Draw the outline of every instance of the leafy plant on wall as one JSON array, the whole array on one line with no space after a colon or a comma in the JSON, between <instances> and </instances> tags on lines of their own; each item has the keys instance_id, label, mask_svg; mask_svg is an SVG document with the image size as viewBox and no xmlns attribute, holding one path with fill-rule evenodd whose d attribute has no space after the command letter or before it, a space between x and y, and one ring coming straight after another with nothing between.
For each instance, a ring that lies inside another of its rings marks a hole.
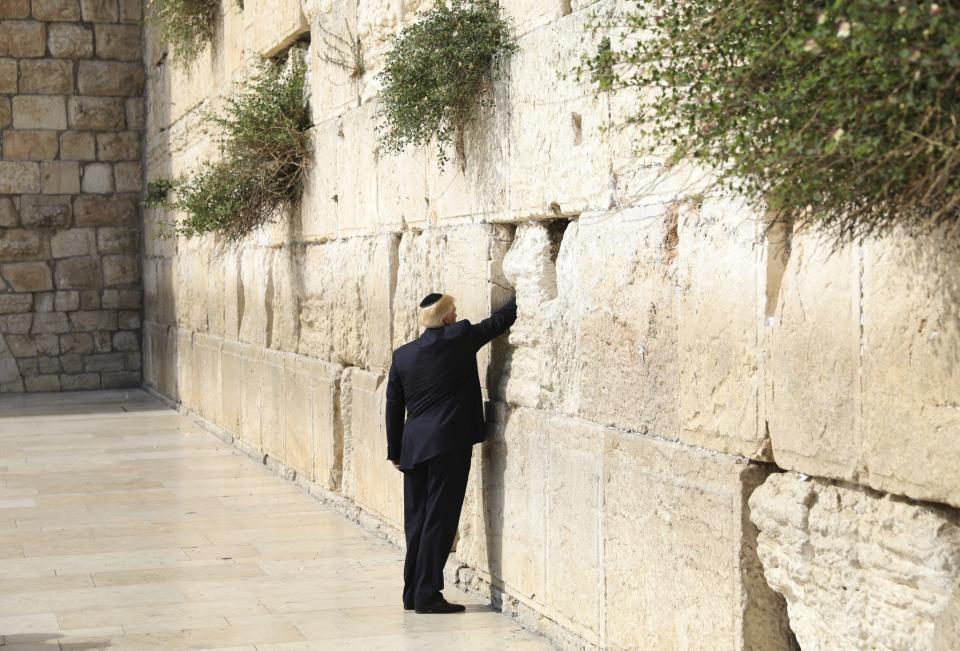
<instances>
[{"instance_id":1,"label":"leafy plant on wall","mask_svg":"<svg viewBox=\"0 0 960 651\"><path fill-rule=\"evenodd\" d=\"M217 161L204 163L193 176L173 181L163 179L149 183L145 205L175 211L186 215L176 225L175 232L187 236L217 233L228 243L236 243L261 226L282 216L286 207L300 199L309 158L309 129L311 122L306 99L307 69L302 49L289 50L283 62L262 62L254 75L241 85L237 93L228 99L222 113L207 113L206 120L219 130L221 156Z\"/></svg>"},{"instance_id":2,"label":"leafy plant on wall","mask_svg":"<svg viewBox=\"0 0 960 651\"><path fill-rule=\"evenodd\" d=\"M720 186L743 193L759 205L773 210L780 221L819 226L841 243L889 231L895 224L917 233L944 224L957 225L960 207L960 5L953 2L905 2L888 0L804 1L637 0L625 14L598 26L611 31L599 51L586 57L578 72L591 75L599 90L634 89L638 99L625 121L636 126L651 149L670 145L674 160L698 160L716 171Z\"/></svg>"},{"instance_id":3,"label":"leafy plant on wall","mask_svg":"<svg viewBox=\"0 0 960 651\"><path fill-rule=\"evenodd\" d=\"M490 101L489 89L497 62L511 55L518 48L511 29L493 0L453 0L439 3L415 23L405 28L394 38L383 69L377 76L380 83L378 118L379 141L383 150L396 154L409 146L425 145L436 140L441 168L449 158L448 147L462 136L462 129L475 115L481 103Z\"/></svg>"},{"instance_id":4,"label":"leafy plant on wall","mask_svg":"<svg viewBox=\"0 0 960 651\"><path fill-rule=\"evenodd\" d=\"M176 55L173 59L180 65L185 66L194 61L207 44L212 40L220 4L219 0L149 0L147 7L148 18L156 24L163 41L174 48Z\"/></svg>"}]
</instances>

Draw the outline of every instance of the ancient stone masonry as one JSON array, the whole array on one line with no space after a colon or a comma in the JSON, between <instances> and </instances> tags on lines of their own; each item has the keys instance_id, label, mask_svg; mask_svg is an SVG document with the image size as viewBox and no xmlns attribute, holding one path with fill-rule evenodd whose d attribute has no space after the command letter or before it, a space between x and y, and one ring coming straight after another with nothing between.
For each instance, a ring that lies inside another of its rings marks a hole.
<instances>
[{"instance_id":1,"label":"ancient stone masonry","mask_svg":"<svg viewBox=\"0 0 960 651\"><path fill-rule=\"evenodd\" d=\"M144 382L264 461L398 542L402 523L402 480L386 461L383 409L391 350L418 335L415 305L430 290L453 294L461 317L477 321L517 293L517 324L478 356L490 430L476 454L449 580L482 592L520 621L569 649L942 649L957 648L958 512L960 506L958 248L892 236L832 252L813 232L767 231L763 216L735 198L711 195L685 200L682 185L655 160L636 159L637 131L602 128L632 100L620 93L595 95L588 84L561 77L596 41L586 24L615 0L500 0L517 31L519 47L492 90L494 102L465 133L463 158L441 170L430 147L390 157L376 148L376 77L391 35L417 18L419 0L247 0L223 3L213 42L188 71L177 69L148 26L144 43L147 99L144 156L147 180L176 177L218 154L200 116L220 104L257 55L273 56L298 40L309 45L313 164L302 204L229 251L209 239L161 239L160 227L175 216L146 210L141 267L124 258L136 235L120 223L132 208L119 167L133 127L129 103L112 97L136 77L121 55L75 67L88 101L66 107L67 130L55 141L59 152L93 152L63 227L41 176L15 166L3 178L34 189L1 211L12 270L0 307L40 328L77 327L56 339L60 354L94 355L82 333L135 327L133 308L105 307L130 290L103 286L103 306L84 307L89 292L69 285L94 276L105 284L144 273ZM321 32L346 26L362 43L367 72L358 78L320 56ZM56 47L83 53L81 32L57 30ZM122 34L101 38L95 28L90 46L123 50ZM14 141L17 150L46 155L55 143ZM132 343L117 334L103 363ZM76 291L80 307L68 310L58 291ZM42 100L29 115L57 113ZM32 315L47 293L54 309ZM7 336L3 345L13 352L23 341ZM37 29L18 17L10 29ZM0 373L20 371L0 360ZM113 182L114 195L94 194ZM48 90L26 98L60 96Z\"/></svg>"},{"instance_id":2,"label":"ancient stone masonry","mask_svg":"<svg viewBox=\"0 0 960 651\"><path fill-rule=\"evenodd\" d=\"M47 391L137 386L141 380L140 221L138 203L142 183L141 138L144 116L140 0L10 0L0 3L0 283L0 392Z\"/></svg>"}]
</instances>

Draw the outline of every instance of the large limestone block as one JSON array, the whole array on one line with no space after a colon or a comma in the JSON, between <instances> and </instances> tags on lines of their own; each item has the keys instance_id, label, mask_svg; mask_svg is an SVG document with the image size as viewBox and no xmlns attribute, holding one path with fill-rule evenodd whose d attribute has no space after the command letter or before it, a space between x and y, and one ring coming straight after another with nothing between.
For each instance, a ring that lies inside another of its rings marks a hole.
<instances>
[{"instance_id":1,"label":"large limestone block","mask_svg":"<svg viewBox=\"0 0 960 651\"><path fill-rule=\"evenodd\" d=\"M249 345L236 341L224 341L221 350L221 383L218 392L221 403L220 411L221 417L221 426L233 435L240 436L241 431L243 400L243 384L246 379L243 373L243 357Z\"/></svg>"},{"instance_id":2,"label":"large limestone block","mask_svg":"<svg viewBox=\"0 0 960 651\"><path fill-rule=\"evenodd\" d=\"M287 462L286 450L285 413L287 388L284 370L292 354L266 349L262 353L257 371L258 382L260 391L260 408L261 412L260 427L261 449L267 454L282 462Z\"/></svg>"},{"instance_id":3,"label":"large limestone block","mask_svg":"<svg viewBox=\"0 0 960 651\"><path fill-rule=\"evenodd\" d=\"M661 436L676 437L676 330L671 282L660 251L666 228L662 215L648 216L643 209L587 214L566 226L563 221L520 224L512 245L503 262L504 274L517 289L519 318L509 333L508 374L504 396L512 403L586 417L597 422L638 430L650 430Z\"/></svg>"},{"instance_id":4,"label":"large limestone block","mask_svg":"<svg viewBox=\"0 0 960 651\"><path fill-rule=\"evenodd\" d=\"M482 224L404 232L399 249L399 263L393 313L393 349L416 338L423 332L419 324L417 313L419 302L432 291L448 293L456 298L458 318L476 323L485 318L505 301L505 297L494 293L498 286L507 284L499 273L499 262L503 254L498 242L510 239L506 227ZM482 386L487 387L490 346L482 348L478 355L478 367Z\"/></svg>"},{"instance_id":5,"label":"large limestone block","mask_svg":"<svg viewBox=\"0 0 960 651\"><path fill-rule=\"evenodd\" d=\"M264 351L259 345L244 343L241 349L240 376L237 380L239 384L239 398L241 402L239 417L241 421L239 433L242 441L257 449L263 449L263 442L262 429L264 423L270 424L269 416L261 410L262 398L260 388L262 377L261 373Z\"/></svg>"},{"instance_id":6,"label":"large limestone block","mask_svg":"<svg viewBox=\"0 0 960 651\"><path fill-rule=\"evenodd\" d=\"M378 231L382 225L378 223L377 202L377 147L374 118L376 102L368 102L359 107L352 109L338 119L336 166L332 170L335 176L338 236L343 237L372 234Z\"/></svg>"},{"instance_id":7,"label":"large limestone block","mask_svg":"<svg viewBox=\"0 0 960 651\"><path fill-rule=\"evenodd\" d=\"M286 246L272 251L270 258L270 271L267 289L270 309L269 322L268 343L270 347L287 351L297 351L300 331L299 310L300 286L302 274L298 266L300 259L295 256L292 246Z\"/></svg>"},{"instance_id":8,"label":"large limestone block","mask_svg":"<svg viewBox=\"0 0 960 651\"><path fill-rule=\"evenodd\" d=\"M402 152L394 154L381 151L376 160L377 190L377 222L380 228L401 229L408 227L423 227L427 224L428 208L427 172L428 158L427 151L423 148L407 149Z\"/></svg>"},{"instance_id":9,"label":"large limestone block","mask_svg":"<svg viewBox=\"0 0 960 651\"><path fill-rule=\"evenodd\" d=\"M168 326L146 321L143 330L144 382L162 394L174 400L179 400L177 376L179 363L177 330Z\"/></svg>"},{"instance_id":10,"label":"large limestone block","mask_svg":"<svg viewBox=\"0 0 960 651\"><path fill-rule=\"evenodd\" d=\"M756 530L749 520L747 498L767 474L763 467L739 459L680 445L610 430L605 444L604 463L603 563L605 574L606 621L607 646L612 649L733 649L762 651L791 649L782 599L766 586L756 551Z\"/></svg>"},{"instance_id":11,"label":"large limestone block","mask_svg":"<svg viewBox=\"0 0 960 651\"><path fill-rule=\"evenodd\" d=\"M859 267L858 252L852 247L831 254L828 243L809 234L794 236L774 315L767 322L768 361L765 370L765 418L775 461L781 467L821 476L848 477L856 473L860 444L860 318L858 277Z\"/></svg>"},{"instance_id":12,"label":"large limestone block","mask_svg":"<svg viewBox=\"0 0 960 651\"><path fill-rule=\"evenodd\" d=\"M462 147L453 142L445 148L449 160L442 167L439 161L439 150L434 142L424 149L427 199L427 221L434 224L459 224L482 220L488 221L505 219L509 216L508 203L512 183L517 182L511 176L513 137L511 118L511 86L501 76L493 85L491 92L491 105L479 108L473 120L463 130ZM543 174L543 169L538 169L537 174Z\"/></svg>"},{"instance_id":13,"label":"large limestone block","mask_svg":"<svg viewBox=\"0 0 960 651\"><path fill-rule=\"evenodd\" d=\"M546 519L548 499L547 493L549 448L547 426L548 415L544 412L528 409L511 409L503 403L488 403L487 417L489 438L482 446L482 462L473 472L476 478L469 490L468 504L461 519L460 538L456 551L458 559L475 568L495 584L502 585L509 594L529 604L542 603L545 599L547 580L546 554L548 535ZM589 592L594 586L584 585L582 589Z\"/></svg>"},{"instance_id":14,"label":"large limestone block","mask_svg":"<svg viewBox=\"0 0 960 651\"><path fill-rule=\"evenodd\" d=\"M935 236L913 239L902 236L892 236L882 241L869 241L865 247L863 281L863 444L860 450L866 469L859 479L876 488L927 500L944 501L960 508L960 445L956 442L960 426L960 326L960 248L955 239Z\"/></svg>"},{"instance_id":15,"label":"large limestone block","mask_svg":"<svg viewBox=\"0 0 960 651\"><path fill-rule=\"evenodd\" d=\"M221 353L223 342L222 338L204 333L195 333L193 340L193 357L191 389L194 395L190 403L204 418L218 425L223 425L221 398L217 389L221 386Z\"/></svg>"},{"instance_id":16,"label":"large limestone block","mask_svg":"<svg viewBox=\"0 0 960 651\"><path fill-rule=\"evenodd\" d=\"M193 383L193 366L195 362L192 331L171 326L171 331L176 338L176 361L174 365L174 372L176 377L177 397L184 406L190 409L197 410L199 406Z\"/></svg>"},{"instance_id":17,"label":"large limestone block","mask_svg":"<svg viewBox=\"0 0 960 651\"><path fill-rule=\"evenodd\" d=\"M359 237L307 246L298 265L303 274L300 308L300 331L299 352L343 365L386 370L389 366L391 354L391 310L393 290L396 284L398 237L389 235L366 238Z\"/></svg>"},{"instance_id":18,"label":"large limestone block","mask_svg":"<svg viewBox=\"0 0 960 651\"><path fill-rule=\"evenodd\" d=\"M751 518L759 528L758 551L768 583L786 598L791 627L802 649L946 651L957 648L958 639L947 637L943 629L952 625L960 595L960 518L955 511L878 493L858 486L802 477L794 473L773 474L750 497Z\"/></svg>"},{"instance_id":19,"label":"large limestone block","mask_svg":"<svg viewBox=\"0 0 960 651\"><path fill-rule=\"evenodd\" d=\"M343 443L338 402L340 366L299 355L290 355L285 358L284 380L286 405L284 410L286 463L303 475L327 489L335 489L339 484L342 462Z\"/></svg>"},{"instance_id":20,"label":"large limestone block","mask_svg":"<svg viewBox=\"0 0 960 651\"><path fill-rule=\"evenodd\" d=\"M337 201L336 176L331 170L336 168L338 152L337 143L339 139L336 118L318 123L310 131L314 154L314 158L308 170L301 202L299 239L308 242L331 240L337 238Z\"/></svg>"},{"instance_id":21,"label":"large limestone block","mask_svg":"<svg viewBox=\"0 0 960 651\"><path fill-rule=\"evenodd\" d=\"M342 416L344 427L343 452L343 493L361 507L399 529L403 528L403 476L387 459L387 448L384 418L385 408L386 377L381 374L373 373L356 368L347 368L342 377L341 392Z\"/></svg>"},{"instance_id":22,"label":"large limestone block","mask_svg":"<svg viewBox=\"0 0 960 651\"><path fill-rule=\"evenodd\" d=\"M676 243L666 241L661 254L668 260L675 256L680 290L677 308L680 436L685 442L754 458L763 458L767 439L759 420L762 354L761 339L764 320L764 290L761 278L763 247L758 246L764 226L741 201L708 199L698 207L686 205L677 212L668 209L666 216L677 215Z\"/></svg>"},{"instance_id":23,"label":"large limestone block","mask_svg":"<svg viewBox=\"0 0 960 651\"><path fill-rule=\"evenodd\" d=\"M244 41L246 48L256 52L266 58L273 57L294 42L303 34L309 32L309 24L303 12L300 0L245 0L243 7Z\"/></svg>"},{"instance_id":24,"label":"large limestone block","mask_svg":"<svg viewBox=\"0 0 960 651\"><path fill-rule=\"evenodd\" d=\"M356 2L345 3L333 0L321 0L303 3L310 22L311 39L310 54L311 106L315 125L343 113L350 107L358 105L359 93L358 81L354 71L354 54L351 48L356 41Z\"/></svg>"},{"instance_id":25,"label":"large limestone block","mask_svg":"<svg viewBox=\"0 0 960 651\"><path fill-rule=\"evenodd\" d=\"M601 550L601 483L604 428L589 422L525 408L511 409L500 402L488 404L489 437L476 457L460 530L457 557L516 598L542 612L592 643L598 644L601 625L600 608L602 597Z\"/></svg>"},{"instance_id":26,"label":"large limestone block","mask_svg":"<svg viewBox=\"0 0 960 651\"><path fill-rule=\"evenodd\" d=\"M177 298L176 305L177 322L180 327L199 332L208 331L208 289L207 284L211 267L215 265L208 250L198 241L191 241L188 246L181 248L179 255L175 258L176 264Z\"/></svg>"},{"instance_id":27,"label":"large limestone block","mask_svg":"<svg viewBox=\"0 0 960 651\"><path fill-rule=\"evenodd\" d=\"M238 293L238 302L242 303L242 308L238 308L239 324L239 338L243 341L265 347L269 341L268 328L270 327L269 320L273 312L268 290L270 269L269 261L270 251L259 247L246 247L240 254L240 267Z\"/></svg>"},{"instance_id":28,"label":"large limestone block","mask_svg":"<svg viewBox=\"0 0 960 651\"><path fill-rule=\"evenodd\" d=\"M577 82L572 74L560 77L576 66L585 52L595 51L597 38L587 26L590 12L578 12L564 17L519 39L520 50L511 58L509 70L510 84L509 210L512 216L536 216L561 211L565 214L574 214L587 210L605 210L611 206L610 153L602 129L609 117L606 96L597 97L588 81Z\"/></svg>"}]
</instances>

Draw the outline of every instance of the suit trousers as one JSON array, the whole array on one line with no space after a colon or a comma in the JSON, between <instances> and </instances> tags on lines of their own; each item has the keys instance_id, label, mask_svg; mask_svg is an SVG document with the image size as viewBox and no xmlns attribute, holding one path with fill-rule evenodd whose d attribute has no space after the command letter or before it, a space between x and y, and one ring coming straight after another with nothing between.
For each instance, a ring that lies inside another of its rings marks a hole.
<instances>
[{"instance_id":1,"label":"suit trousers","mask_svg":"<svg viewBox=\"0 0 960 651\"><path fill-rule=\"evenodd\" d=\"M444 587L443 572L457 529L463 503L472 458L472 445L436 456L417 464L412 468L404 471L404 522L406 545L403 600L406 605L422 606Z\"/></svg>"}]
</instances>

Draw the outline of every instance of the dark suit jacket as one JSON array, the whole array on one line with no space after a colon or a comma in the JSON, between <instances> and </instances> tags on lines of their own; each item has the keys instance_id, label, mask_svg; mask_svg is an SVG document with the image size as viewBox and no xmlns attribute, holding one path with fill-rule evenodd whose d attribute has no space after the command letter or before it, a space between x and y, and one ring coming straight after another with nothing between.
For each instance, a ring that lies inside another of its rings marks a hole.
<instances>
[{"instance_id":1,"label":"dark suit jacket","mask_svg":"<svg viewBox=\"0 0 960 651\"><path fill-rule=\"evenodd\" d=\"M401 470L441 454L485 440L484 416L476 355L480 348L509 328L516 319L516 302L513 298L488 318L475 325L464 319L445 327L425 329L420 337L396 349L393 353L386 394L386 426L389 460L399 461ZM408 414L404 423L405 408Z\"/></svg>"}]
</instances>

